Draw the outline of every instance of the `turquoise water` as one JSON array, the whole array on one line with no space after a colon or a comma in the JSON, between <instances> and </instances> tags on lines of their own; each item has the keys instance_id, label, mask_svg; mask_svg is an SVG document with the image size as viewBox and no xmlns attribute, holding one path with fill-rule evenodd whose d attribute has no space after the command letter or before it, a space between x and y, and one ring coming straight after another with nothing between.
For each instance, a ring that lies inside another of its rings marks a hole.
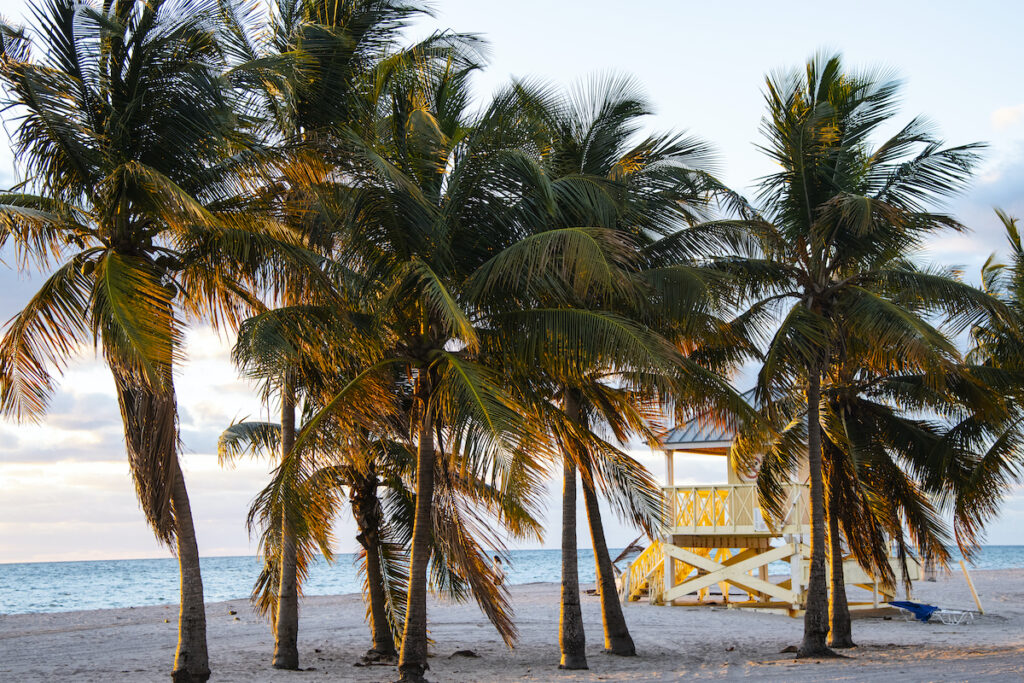
<instances>
[{"instance_id":1,"label":"turquoise water","mask_svg":"<svg viewBox=\"0 0 1024 683\"><path fill-rule=\"evenodd\" d=\"M177 603L178 577L176 560L166 559L0 564L0 613L54 612ZM260 560L256 556L202 558L205 598L210 602L246 598L260 569ZM520 550L509 552L509 562L504 566L509 584L560 581L560 554L558 550ZM353 563L354 555L338 555L334 565L319 561L312 567L305 589L307 595L343 594L361 592L361 580ZM1024 546L985 546L971 565L977 569L1024 568ZM581 550L579 554L580 582L585 585L594 582L594 566L592 550Z\"/></svg>"},{"instance_id":2,"label":"turquoise water","mask_svg":"<svg viewBox=\"0 0 1024 683\"><path fill-rule=\"evenodd\" d=\"M178 604L178 565L173 558L159 559L0 564L0 614L71 611L162 604ZM211 602L247 598L261 567L260 558L255 556L207 557L201 559L205 600ZM357 571L352 554L338 554L333 565L320 560L313 565L303 589L306 595L330 595L362 592L362 580ZM509 584L560 581L560 552L556 550L509 550L509 561L503 566ZM593 583L595 572L592 550L579 551L579 571L581 583ZM620 551L613 548L613 557Z\"/></svg>"}]
</instances>

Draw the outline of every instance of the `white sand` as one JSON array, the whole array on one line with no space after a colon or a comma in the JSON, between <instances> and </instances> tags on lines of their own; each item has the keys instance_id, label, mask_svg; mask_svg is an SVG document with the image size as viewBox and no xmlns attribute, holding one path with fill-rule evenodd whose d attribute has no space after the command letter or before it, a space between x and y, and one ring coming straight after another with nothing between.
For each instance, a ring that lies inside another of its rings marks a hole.
<instances>
[{"instance_id":1,"label":"white sand","mask_svg":"<svg viewBox=\"0 0 1024 683\"><path fill-rule=\"evenodd\" d=\"M972 572L987 613L971 625L949 626L873 618L854 620L854 636L859 646L845 661L796 661L778 651L799 641L803 621L782 616L719 608L657 607L638 602L626 606L626 616L640 655L631 659L601 654L602 637L598 599L583 596L590 671L558 672L558 585L538 584L511 588L522 638L515 650L507 650L475 605L432 604L429 614L434 643L428 678L437 681L666 681L684 678L718 679L883 681L1024 681L1024 569ZM176 608L159 606L63 613L0 616L0 681L168 681L175 643ZM303 604L300 627L301 665L313 668L302 673L273 671L269 666L273 643L268 625L254 616L246 600L208 604L208 627L213 681L389 681L397 677L394 667L352 667L369 643L360 596L309 597ZM915 599L948 607L974 607L962 575L958 572L940 582L916 584ZM480 659L449 658L452 652L472 649Z\"/></svg>"}]
</instances>

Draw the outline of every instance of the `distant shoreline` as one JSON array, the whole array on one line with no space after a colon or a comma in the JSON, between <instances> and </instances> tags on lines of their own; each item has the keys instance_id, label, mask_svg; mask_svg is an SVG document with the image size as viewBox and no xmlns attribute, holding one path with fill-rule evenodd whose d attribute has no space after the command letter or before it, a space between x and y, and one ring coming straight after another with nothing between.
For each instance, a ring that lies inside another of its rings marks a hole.
<instances>
[{"instance_id":1,"label":"distant shoreline","mask_svg":"<svg viewBox=\"0 0 1024 683\"><path fill-rule=\"evenodd\" d=\"M0 561L0 566L36 564L86 563L91 562L129 562L144 561L175 560L171 555L158 555L160 556L142 557L60 560L34 560L12 561ZM201 555L200 560L213 559L244 559L248 558L259 559L259 554L246 555L231 554L233 555ZM561 553L558 548L517 548L507 551L512 553L523 552L544 552ZM983 549L988 548L1024 548L1024 543L1020 544L988 544L979 546ZM335 553L336 556L342 556L354 555L357 551ZM609 551L621 551L624 547L610 547ZM591 551L591 548L580 547L580 552ZM320 561L324 556L318 555L316 560ZM955 546L950 546L949 550L955 550Z\"/></svg>"},{"instance_id":2,"label":"distant shoreline","mask_svg":"<svg viewBox=\"0 0 1024 683\"><path fill-rule=\"evenodd\" d=\"M0 566L0 614L56 613L178 604L178 569L175 559L168 557L155 559L13 563ZM211 556L202 560L205 599L210 603L247 599L263 560L257 556ZM354 562L355 554L338 554L333 564L319 562L312 565L304 587L307 596L355 595L362 590L363 581ZM561 577L561 555L559 550L510 550L505 567L507 583L514 586L541 583L557 583ZM972 571L1008 569L1024 569L1024 550L1023 546L983 546ZM580 549L578 565L581 585L593 585L594 563L591 549ZM786 572L785 562L769 566L770 574ZM959 573L955 556L950 568Z\"/></svg>"}]
</instances>

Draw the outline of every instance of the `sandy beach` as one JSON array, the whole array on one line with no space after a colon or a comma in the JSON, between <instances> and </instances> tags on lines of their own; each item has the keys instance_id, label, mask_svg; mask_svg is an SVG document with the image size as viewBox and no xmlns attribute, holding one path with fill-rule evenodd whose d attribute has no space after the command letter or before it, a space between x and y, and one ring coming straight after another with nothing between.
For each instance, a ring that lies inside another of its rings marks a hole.
<instances>
[{"instance_id":1,"label":"sandy beach","mask_svg":"<svg viewBox=\"0 0 1024 683\"><path fill-rule=\"evenodd\" d=\"M521 638L515 650L507 649L474 604L433 603L429 614L433 645L429 676L433 681L672 681L684 678L713 679L878 681L1001 681L1024 680L1024 569L971 572L987 613L970 625L948 626L879 618L857 619L853 631L859 647L842 660L797 662L781 649L799 642L803 622L796 618L724 608L657 607L642 603L628 604L625 612L640 655L632 659L603 655L598 598L584 595L583 608L587 624L589 671L557 671L558 585L538 584L511 587ZM167 681L175 644L176 606L153 606L138 608L0 616L0 681ZM394 681L394 667L353 667L369 642L359 595L309 597L303 602L300 626L301 673L273 671L269 666L272 644L269 626L253 614L246 600L208 604L208 626L212 679L218 681ZM915 584L915 599L947 607L973 608L973 600L959 570L940 582ZM450 657L455 651L470 649L480 658Z\"/></svg>"}]
</instances>

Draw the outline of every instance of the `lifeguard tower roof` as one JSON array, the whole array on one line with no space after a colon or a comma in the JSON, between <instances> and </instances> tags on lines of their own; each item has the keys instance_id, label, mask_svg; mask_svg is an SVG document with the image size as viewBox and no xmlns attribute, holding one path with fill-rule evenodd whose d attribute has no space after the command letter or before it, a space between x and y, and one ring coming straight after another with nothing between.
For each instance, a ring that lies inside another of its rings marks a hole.
<instances>
[{"instance_id":1,"label":"lifeguard tower roof","mask_svg":"<svg viewBox=\"0 0 1024 683\"><path fill-rule=\"evenodd\" d=\"M661 440L662 449L667 452L672 451L680 451L699 454L718 455L728 455L735 434L733 430L720 424L713 420L702 419L698 417L675 427L666 432ZM749 389L741 393L742 399L753 405L754 389Z\"/></svg>"},{"instance_id":2,"label":"lifeguard tower roof","mask_svg":"<svg viewBox=\"0 0 1024 683\"><path fill-rule=\"evenodd\" d=\"M702 423L696 419L678 426L666 432L661 441L662 448L667 451L682 451L699 454L726 455L731 447L734 433L730 428L712 422Z\"/></svg>"}]
</instances>

